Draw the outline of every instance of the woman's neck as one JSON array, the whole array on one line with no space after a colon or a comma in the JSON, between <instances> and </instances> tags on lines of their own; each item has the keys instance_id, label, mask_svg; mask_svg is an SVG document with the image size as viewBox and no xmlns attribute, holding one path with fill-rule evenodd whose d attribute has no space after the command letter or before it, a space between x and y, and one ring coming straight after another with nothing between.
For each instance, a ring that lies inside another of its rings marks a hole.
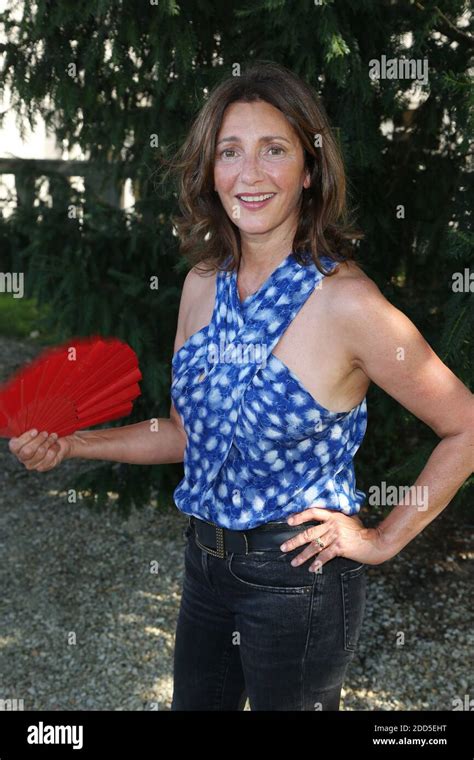
<instances>
[{"instance_id":1,"label":"woman's neck","mask_svg":"<svg viewBox=\"0 0 474 760\"><path fill-rule=\"evenodd\" d=\"M290 247L278 251L278 255L273 249L270 254L268 251L264 251L242 253L237 272L237 284L240 297L243 300L257 291L270 275L289 254L291 250L291 245Z\"/></svg>"}]
</instances>

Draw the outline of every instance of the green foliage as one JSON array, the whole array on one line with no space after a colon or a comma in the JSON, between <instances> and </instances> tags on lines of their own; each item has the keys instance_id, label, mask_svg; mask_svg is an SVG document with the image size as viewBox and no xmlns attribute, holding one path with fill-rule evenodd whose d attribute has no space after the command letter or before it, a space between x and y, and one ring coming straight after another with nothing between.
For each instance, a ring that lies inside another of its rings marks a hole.
<instances>
[{"instance_id":1,"label":"green foliage","mask_svg":"<svg viewBox=\"0 0 474 760\"><path fill-rule=\"evenodd\" d=\"M11 337L24 338L29 338L31 333L38 331L38 327L41 317L35 299L18 299L12 298L10 294L2 293L0 296L0 334Z\"/></svg>"},{"instance_id":2,"label":"green foliage","mask_svg":"<svg viewBox=\"0 0 474 760\"><path fill-rule=\"evenodd\" d=\"M472 132L472 85L468 71L473 36L468 27L457 28L457 21L466 9L464 0L386 1L372 0L287 3L282 0L216 3L205 0L160 3L86 0L79 4L42 0L25 4L20 21L9 9L5 14L4 74L0 87L11 86L18 115L30 121L40 112L61 142L79 146L109 181L132 177L139 201L128 213L101 203L89 189L85 197L71 190L69 201L84 212L80 221L68 219L65 200L21 210L0 224L2 267L27 271L28 296L50 307L50 329L58 328L64 336L97 333L121 336L137 350L144 375L143 392L130 421L168 414L170 366L179 297L184 271L168 219L177 209L173 186L157 194L156 183L160 154L168 155L181 142L204 96L204 90L254 58L280 61L311 83L319 92L341 140L349 177L349 190L366 237L360 246L360 263L390 301L408 315L445 362L468 385L472 379L473 295L452 292L452 274L472 264L472 234L468 231L473 196L468 193L469 137ZM369 391L369 432L356 461L360 488L394 477L405 483L414 481L436 439L429 429L374 386ZM107 465L87 480L92 492L118 490L120 505L144 501L159 480L172 486L180 475L180 467L118 467ZM428 59L429 79L417 108L410 103L411 80L369 79L369 62L382 56ZM467 503L469 484L456 496L456 503ZM150 290L149 277L159 277L159 291ZM160 148L151 147L154 134Z\"/></svg>"}]
</instances>

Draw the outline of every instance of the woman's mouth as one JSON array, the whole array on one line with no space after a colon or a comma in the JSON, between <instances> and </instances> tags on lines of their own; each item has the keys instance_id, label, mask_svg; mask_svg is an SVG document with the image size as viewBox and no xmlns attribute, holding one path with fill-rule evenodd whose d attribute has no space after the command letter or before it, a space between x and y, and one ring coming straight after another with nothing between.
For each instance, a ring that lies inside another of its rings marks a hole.
<instances>
[{"instance_id":1,"label":"woman's mouth","mask_svg":"<svg viewBox=\"0 0 474 760\"><path fill-rule=\"evenodd\" d=\"M240 194L236 196L240 202L242 206L251 210L256 210L261 208L267 205L276 194L277 193L262 193L260 194Z\"/></svg>"}]
</instances>

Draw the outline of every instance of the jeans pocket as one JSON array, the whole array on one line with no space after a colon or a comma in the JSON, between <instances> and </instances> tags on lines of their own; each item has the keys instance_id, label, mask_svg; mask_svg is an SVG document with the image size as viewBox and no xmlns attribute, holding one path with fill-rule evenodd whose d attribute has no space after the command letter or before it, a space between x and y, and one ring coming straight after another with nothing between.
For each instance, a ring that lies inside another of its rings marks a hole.
<instances>
[{"instance_id":1,"label":"jeans pocket","mask_svg":"<svg viewBox=\"0 0 474 760\"><path fill-rule=\"evenodd\" d=\"M311 592L315 582L316 573L309 573L309 567L314 557L297 566L293 566L289 563L303 548L299 547L289 552L283 552L279 549L265 551L261 553L238 554L232 553L227 561L227 567L231 576L243 587L267 592L289 594L303 594Z\"/></svg>"},{"instance_id":2,"label":"jeans pocket","mask_svg":"<svg viewBox=\"0 0 474 760\"><path fill-rule=\"evenodd\" d=\"M365 611L367 578L366 574L367 564L358 564L353 568L348 569L342 572L340 576L341 582L344 629L344 650L350 652L356 652Z\"/></svg>"}]
</instances>

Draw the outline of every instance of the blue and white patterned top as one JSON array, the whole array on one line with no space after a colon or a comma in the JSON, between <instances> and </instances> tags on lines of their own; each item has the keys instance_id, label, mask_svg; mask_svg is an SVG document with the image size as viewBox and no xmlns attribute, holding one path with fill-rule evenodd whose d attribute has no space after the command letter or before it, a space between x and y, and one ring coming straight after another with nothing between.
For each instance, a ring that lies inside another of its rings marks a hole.
<instances>
[{"instance_id":1,"label":"blue and white patterned top","mask_svg":"<svg viewBox=\"0 0 474 760\"><path fill-rule=\"evenodd\" d=\"M367 423L366 398L348 412L333 412L320 405L287 366L271 351L312 292L324 278L308 254L301 265L291 252L270 275L256 293L241 301L237 289L237 272L219 271L216 276L216 296L210 324L191 335L172 358L173 377L171 395L188 437L184 457L184 477L173 493L176 506L183 512L231 529L246 530L270 521L285 520L290 513L299 512L312 505L341 511L350 515L358 512L367 494L356 488L353 458L364 436ZM326 272L331 270L337 263L322 255L321 260Z\"/></svg>"}]
</instances>

